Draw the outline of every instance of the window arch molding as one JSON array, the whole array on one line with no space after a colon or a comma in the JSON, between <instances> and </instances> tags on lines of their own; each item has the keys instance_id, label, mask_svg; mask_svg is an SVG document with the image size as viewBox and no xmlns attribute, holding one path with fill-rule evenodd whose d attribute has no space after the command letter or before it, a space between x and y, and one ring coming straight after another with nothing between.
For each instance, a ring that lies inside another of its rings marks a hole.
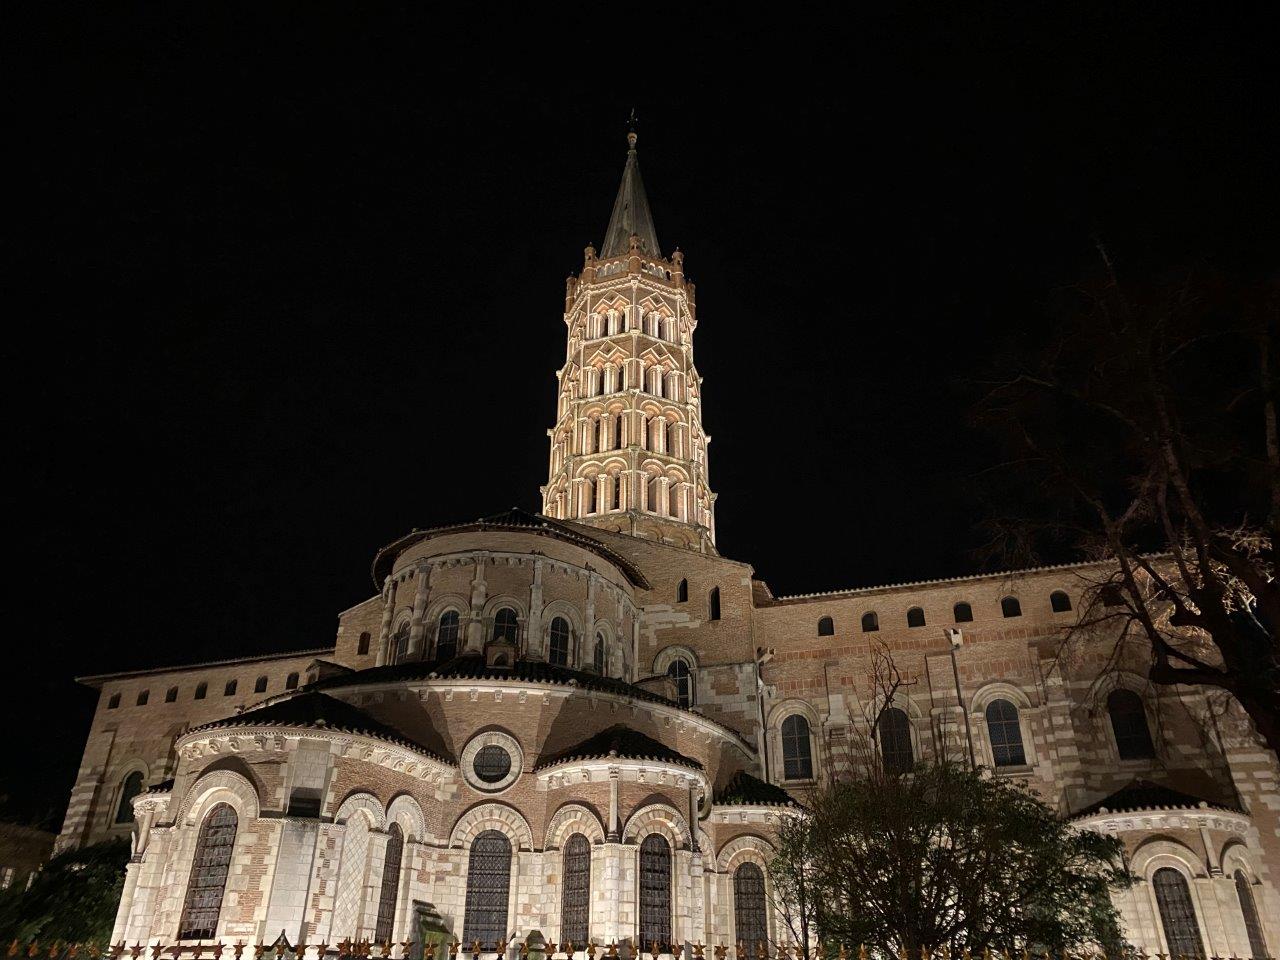
<instances>
[{"instance_id":1,"label":"window arch molding","mask_svg":"<svg viewBox=\"0 0 1280 960\"><path fill-rule=\"evenodd\" d=\"M351 794L343 801L334 817L334 822L341 825L346 823L354 816L365 816L372 828L385 831L387 824L387 817L381 802L373 794L365 792L356 792Z\"/></svg>"},{"instance_id":2,"label":"window arch molding","mask_svg":"<svg viewBox=\"0 0 1280 960\"><path fill-rule=\"evenodd\" d=\"M421 842L428 838L424 815L417 800L409 794L403 793L393 798L387 808L386 817L388 828L392 822L399 824L404 836L406 843Z\"/></svg>"},{"instance_id":3,"label":"window arch molding","mask_svg":"<svg viewBox=\"0 0 1280 960\"><path fill-rule=\"evenodd\" d=\"M985 716L987 707L995 700L1007 700L1017 709L1023 749L1027 766L1033 766L1038 762L1031 724L1032 715L1037 709L1025 692L1015 685L1004 681L994 681L983 686L974 694L970 704L970 729L980 732L981 762L992 769L996 768Z\"/></svg>"},{"instance_id":4,"label":"window arch molding","mask_svg":"<svg viewBox=\"0 0 1280 960\"><path fill-rule=\"evenodd\" d=\"M521 638L523 638L528 620L526 605L511 595L503 594L492 597L486 601L481 613L484 626L484 638L487 643L492 637L495 619L498 611L504 608L510 608L515 611Z\"/></svg>"},{"instance_id":5,"label":"window arch molding","mask_svg":"<svg viewBox=\"0 0 1280 960\"><path fill-rule=\"evenodd\" d=\"M776 854L776 849L763 837L751 833L737 836L723 844L716 856L717 869L724 873L730 873L743 862L753 862L766 868L766 880L768 876L768 865Z\"/></svg>"},{"instance_id":6,"label":"window arch molding","mask_svg":"<svg viewBox=\"0 0 1280 960\"><path fill-rule=\"evenodd\" d=\"M434 641L440 617L446 612L452 609L459 614L460 620L464 621L470 612L470 600L459 593L442 593L433 597L426 609L423 619L430 640Z\"/></svg>"},{"instance_id":7,"label":"window arch molding","mask_svg":"<svg viewBox=\"0 0 1280 960\"><path fill-rule=\"evenodd\" d=\"M558 809L549 821L544 842L544 850L559 850L569 838L576 833L584 834L593 846L605 842L605 830L597 813L585 805L571 802L563 805Z\"/></svg>"},{"instance_id":8,"label":"window arch molding","mask_svg":"<svg viewBox=\"0 0 1280 960\"><path fill-rule=\"evenodd\" d=\"M661 674L665 675L672 661L678 658L682 658L688 661L691 669L695 671L699 669L698 658L692 649L682 645L674 644L663 648L655 657L653 663L653 671L655 675Z\"/></svg>"},{"instance_id":9,"label":"window arch molding","mask_svg":"<svg viewBox=\"0 0 1280 960\"><path fill-rule=\"evenodd\" d=\"M233 770L221 769L203 775L193 785L182 802L176 822L185 827L198 827L208 810L218 802L225 802L232 806L242 822L259 818L260 805L256 787L247 777Z\"/></svg>"},{"instance_id":10,"label":"window arch molding","mask_svg":"<svg viewBox=\"0 0 1280 960\"><path fill-rule=\"evenodd\" d=\"M767 747L770 757L771 778L777 783L784 779L785 763L782 730L784 722L792 716L802 716L808 724L809 745L812 773L810 778L790 781L795 783L816 782L819 778L820 756L817 732L821 727L820 717L811 704L799 698L790 698L775 705L769 712L767 728Z\"/></svg>"},{"instance_id":11,"label":"window arch molding","mask_svg":"<svg viewBox=\"0 0 1280 960\"><path fill-rule=\"evenodd\" d=\"M671 846L673 854L678 850L689 850L692 844L691 834L685 818L673 807L662 803L653 803L641 807L634 811L627 820L622 832L623 843L639 845L646 836L655 833L662 834Z\"/></svg>"},{"instance_id":12,"label":"window arch molding","mask_svg":"<svg viewBox=\"0 0 1280 960\"><path fill-rule=\"evenodd\" d=\"M1093 690L1094 717L1100 741L1108 746L1113 761L1129 768L1147 766L1159 760L1163 753L1159 731L1148 682L1138 674L1127 671L1116 670L1108 673ZM1154 754L1152 759L1122 759L1108 708L1108 698L1118 690L1126 690L1136 695L1142 704Z\"/></svg>"},{"instance_id":13,"label":"window arch molding","mask_svg":"<svg viewBox=\"0 0 1280 960\"><path fill-rule=\"evenodd\" d=\"M462 814L455 823L450 835L449 847L468 849L476 836L488 830L496 830L506 835L512 846L513 851L529 851L533 849L533 835L528 822L518 810L504 803L490 801L481 803Z\"/></svg>"},{"instance_id":14,"label":"window arch molding","mask_svg":"<svg viewBox=\"0 0 1280 960\"><path fill-rule=\"evenodd\" d=\"M1260 953L1255 947L1254 938L1260 939L1258 946L1262 947L1261 955L1270 956L1268 933L1263 917L1266 904L1266 893L1257 870L1251 858L1251 853L1241 837L1232 837L1223 845L1220 860L1223 876L1235 881L1237 906L1241 916L1243 939L1230 951L1233 956L1258 957ZM1249 930L1245 904L1241 900L1240 885L1242 881L1250 899L1256 925L1253 931Z\"/></svg>"}]
</instances>

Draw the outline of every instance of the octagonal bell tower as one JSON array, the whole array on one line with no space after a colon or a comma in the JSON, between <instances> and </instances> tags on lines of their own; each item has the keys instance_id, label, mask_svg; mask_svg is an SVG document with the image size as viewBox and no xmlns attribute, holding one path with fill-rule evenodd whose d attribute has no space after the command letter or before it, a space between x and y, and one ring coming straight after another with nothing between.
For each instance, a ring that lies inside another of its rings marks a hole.
<instances>
[{"instance_id":1,"label":"octagonal bell tower","mask_svg":"<svg viewBox=\"0 0 1280 960\"><path fill-rule=\"evenodd\" d=\"M557 418L550 436L549 478L542 490L544 514L650 539L658 539L710 553L715 552L714 499L708 480L707 437L701 423L701 381L693 360L693 336L697 323L694 285L685 279L683 256L677 249L668 259L662 255L639 170L634 129L630 132L622 180L601 251L586 247L582 272L567 279L564 319L568 333L565 363L558 372Z\"/></svg>"}]
</instances>

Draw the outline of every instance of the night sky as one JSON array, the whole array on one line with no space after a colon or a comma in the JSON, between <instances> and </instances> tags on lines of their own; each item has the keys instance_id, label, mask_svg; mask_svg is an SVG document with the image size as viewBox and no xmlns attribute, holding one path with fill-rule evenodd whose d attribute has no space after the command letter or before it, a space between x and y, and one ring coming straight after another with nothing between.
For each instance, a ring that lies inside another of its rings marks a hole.
<instances>
[{"instance_id":1,"label":"night sky","mask_svg":"<svg viewBox=\"0 0 1280 960\"><path fill-rule=\"evenodd\" d=\"M95 700L74 675L330 644L338 611L369 596L372 553L403 532L516 507L538 509L564 341L563 279L602 238L625 159L625 116L637 109L640 162L664 253L679 245L698 290L697 364L702 375L721 553L750 563L778 594L972 573L979 515L973 479L996 456L989 440L965 425L970 383L996 355L1031 347L1044 332L1047 298L1094 270L1101 237L1125 276L1148 277L1195 262L1256 276L1277 265L1277 140L1274 31L1228 4L1035 4L862 9L749 22L749 7L700 23L681 6L632 7L625 26L584 5L518 22L476 5L470 22L446 23L423 5L421 15L276 5L153 8L152 20L91 6L7 8L3 43L9 199L5 216L8 598L1 816L60 822Z\"/></svg>"}]
</instances>

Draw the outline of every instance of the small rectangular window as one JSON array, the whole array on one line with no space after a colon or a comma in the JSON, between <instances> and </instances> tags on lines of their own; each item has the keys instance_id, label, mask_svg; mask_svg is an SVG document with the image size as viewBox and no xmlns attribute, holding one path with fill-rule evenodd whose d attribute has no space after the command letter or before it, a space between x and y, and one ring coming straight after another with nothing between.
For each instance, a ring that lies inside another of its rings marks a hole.
<instances>
[{"instance_id":1,"label":"small rectangular window","mask_svg":"<svg viewBox=\"0 0 1280 960\"><path fill-rule=\"evenodd\" d=\"M207 683L202 682L197 685L194 694L194 699L199 700L205 699L207 694Z\"/></svg>"},{"instance_id":2,"label":"small rectangular window","mask_svg":"<svg viewBox=\"0 0 1280 960\"><path fill-rule=\"evenodd\" d=\"M138 693L136 700L136 706L143 706L147 704L149 699L149 690L143 690Z\"/></svg>"},{"instance_id":3,"label":"small rectangular window","mask_svg":"<svg viewBox=\"0 0 1280 960\"><path fill-rule=\"evenodd\" d=\"M237 686L237 681L233 679L227 682L224 689L224 696L232 696L236 694Z\"/></svg>"},{"instance_id":4,"label":"small rectangular window","mask_svg":"<svg viewBox=\"0 0 1280 960\"><path fill-rule=\"evenodd\" d=\"M170 703L176 702L178 695L178 687L175 686L168 689L166 693L165 702Z\"/></svg>"},{"instance_id":5,"label":"small rectangular window","mask_svg":"<svg viewBox=\"0 0 1280 960\"><path fill-rule=\"evenodd\" d=\"M119 693L111 695L108 702L108 709L116 709L120 706L121 696Z\"/></svg>"}]
</instances>

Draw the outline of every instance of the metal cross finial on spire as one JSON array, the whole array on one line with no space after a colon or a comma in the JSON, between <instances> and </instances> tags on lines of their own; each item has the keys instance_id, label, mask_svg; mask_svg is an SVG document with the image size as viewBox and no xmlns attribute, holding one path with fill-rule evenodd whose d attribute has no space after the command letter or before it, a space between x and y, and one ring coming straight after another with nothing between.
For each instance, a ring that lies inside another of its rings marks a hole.
<instances>
[{"instance_id":1,"label":"metal cross finial on spire","mask_svg":"<svg viewBox=\"0 0 1280 960\"><path fill-rule=\"evenodd\" d=\"M627 140L630 148L634 150L638 138L635 129L639 121L634 107L632 107L630 113L627 123L628 127Z\"/></svg>"}]
</instances>

